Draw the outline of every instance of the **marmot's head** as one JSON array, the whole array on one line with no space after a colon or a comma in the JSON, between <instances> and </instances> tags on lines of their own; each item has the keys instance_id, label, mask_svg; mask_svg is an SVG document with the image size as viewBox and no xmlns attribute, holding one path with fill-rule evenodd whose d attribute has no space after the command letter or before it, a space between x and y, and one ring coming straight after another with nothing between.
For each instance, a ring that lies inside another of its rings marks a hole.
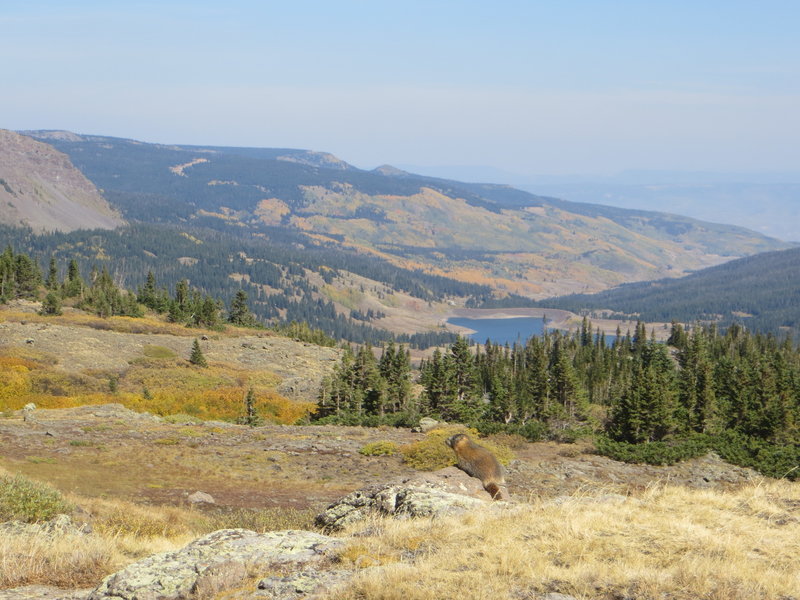
<instances>
[{"instance_id":1,"label":"marmot's head","mask_svg":"<svg viewBox=\"0 0 800 600\"><path fill-rule=\"evenodd\" d=\"M444 442L451 448L455 449L456 446L463 440L467 441L469 439L467 435L462 433L460 433L452 436Z\"/></svg>"}]
</instances>

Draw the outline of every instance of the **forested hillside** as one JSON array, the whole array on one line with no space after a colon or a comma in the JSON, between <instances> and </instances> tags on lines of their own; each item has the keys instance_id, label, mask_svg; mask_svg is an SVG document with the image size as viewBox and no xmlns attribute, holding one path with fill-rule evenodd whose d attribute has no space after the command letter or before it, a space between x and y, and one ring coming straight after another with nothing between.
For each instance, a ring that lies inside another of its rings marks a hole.
<instances>
[{"instance_id":1,"label":"forested hillside","mask_svg":"<svg viewBox=\"0 0 800 600\"><path fill-rule=\"evenodd\" d=\"M706 269L679 279L668 279L624 285L617 288L591 295L576 295L550 299L536 303L540 306L558 308L579 312L583 310L610 310L617 316L632 316L650 322L668 322L673 320L684 323L713 321L723 328L737 322L752 330L783 335L790 332L797 336L800 332L800 247L788 250L760 254Z\"/></svg>"},{"instance_id":2,"label":"forested hillside","mask_svg":"<svg viewBox=\"0 0 800 600\"><path fill-rule=\"evenodd\" d=\"M73 260L85 278L91 271L108 271L116 284L125 289L135 291L145 284L148 272L156 274L157 287L173 295L178 283L185 280L195 289L229 307L240 289L247 293L252 311L261 323L270 324L304 322L336 339L374 343L394 339L421 347L454 341L455 335L444 331L411 331L396 337L386 329L368 324L378 315L361 314L357 309L346 311L333 303L336 280L346 274L357 274L380 288L373 293L386 295L386 303L394 300L384 290L400 291L423 303L440 301L450 297L470 297L489 293L489 288L423 273L408 271L354 252L331 251L324 245L303 245L301 237L291 231L272 229L269 237L250 239L211 229L176 230L168 226L138 225L111 231L101 230L36 235L28 229L0 227L0 237L21 254L30 255L34 267L46 272L51 260L55 260L59 281L67 276L67 266Z\"/></svg>"},{"instance_id":3,"label":"forested hillside","mask_svg":"<svg viewBox=\"0 0 800 600\"><path fill-rule=\"evenodd\" d=\"M746 229L701 222L672 215L567 202L535 195L505 186L470 184L409 174L390 169L362 171L326 154L298 150L155 145L121 139L54 132L28 132L64 151L130 221L216 228L236 228L244 237L276 226L296 233L305 244L323 240L330 250L354 248L397 266L434 273L466 282L490 285L497 295L516 293L534 298L578 291L596 291L628 281L678 275L736 257L787 246Z\"/></svg>"}]
</instances>

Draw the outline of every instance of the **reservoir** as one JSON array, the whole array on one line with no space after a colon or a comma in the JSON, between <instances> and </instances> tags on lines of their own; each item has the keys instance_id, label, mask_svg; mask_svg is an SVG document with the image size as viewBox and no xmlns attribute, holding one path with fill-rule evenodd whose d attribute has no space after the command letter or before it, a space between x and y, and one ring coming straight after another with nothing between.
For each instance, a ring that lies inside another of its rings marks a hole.
<instances>
[{"instance_id":1,"label":"reservoir","mask_svg":"<svg viewBox=\"0 0 800 600\"><path fill-rule=\"evenodd\" d=\"M494 343L512 345L516 342L524 343L532 336L538 336L542 334L544 326L543 318L539 317L484 318L451 317L446 321L450 324L474 330L476 332L465 336L477 343L483 344L489 339Z\"/></svg>"}]
</instances>

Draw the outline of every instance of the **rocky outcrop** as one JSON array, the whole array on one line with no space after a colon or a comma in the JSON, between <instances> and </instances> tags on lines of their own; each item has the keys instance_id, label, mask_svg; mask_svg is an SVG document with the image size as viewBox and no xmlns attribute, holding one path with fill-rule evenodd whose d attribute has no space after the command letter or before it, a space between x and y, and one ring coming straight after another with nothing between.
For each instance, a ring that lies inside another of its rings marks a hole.
<instances>
[{"instance_id":1,"label":"rocky outcrop","mask_svg":"<svg viewBox=\"0 0 800 600\"><path fill-rule=\"evenodd\" d=\"M109 600L182 599L192 597L209 597L226 590L238 587L248 578L264 575L277 568L289 568L300 571L310 569L322 562L343 545L342 541L309 531L291 530L259 534L253 531L241 529L227 529L214 532L196 540L180 550L151 556L107 577L89 596L89 600Z\"/></svg>"},{"instance_id":2,"label":"rocky outcrop","mask_svg":"<svg viewBox=\"0 0 800 600\"><path fill-rule=\"evenodd\" d=\"M483 489L479 480L470 477L453 466L433 473L423 474L397 482L370 486L358 490L331 504L315 518L315 524L329 531L338 531L351 524L362 520L373 514L398 518L433 517L455 514L491 504L491 499Z\"/></svg>"},{"instance_id":3,"label":"rocky outcrop","mask_svg":"<svg viewBox=\"0 0 800 600\"><path fill-rule=\"evenodd\" d=\"M91 533L92 529L88 524L76 525L68 515L64 514L60 514L50 520L37 523L29 523L17 520L0 523L0 534L5 535L45 535L50 537L65 535L83 535Z\"/></svg>"}]
</instances>

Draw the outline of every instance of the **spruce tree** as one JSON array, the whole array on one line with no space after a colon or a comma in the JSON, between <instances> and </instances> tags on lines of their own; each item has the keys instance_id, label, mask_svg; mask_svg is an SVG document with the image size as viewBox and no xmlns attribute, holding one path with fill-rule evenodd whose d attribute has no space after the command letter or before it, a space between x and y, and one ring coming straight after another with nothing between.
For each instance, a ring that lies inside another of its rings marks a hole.
<instances>
[{"instance_id":1,"label":"spruce tree","mask_svg":"<svg viewBox=\"0 0 800 600\"><path fill-rule=\"evenodd\" d=\"M207 362L204 356L198 339L195 339L193 343L191 353L189 358L189 362L194 365L204 368L208 366Z\"/></svg>"},{"instance_id":2,"label":"spruce tree","mask_svg":"<svg viewBox=\"0 0 800 600\"><path fill-rule=\"evenodd\" d=\"M248 306L248 298L247 293L240 288L237 292L231 304L231 308L229 312L228 320L231 324L239 326L252 327L255 323L255 319Z\"/></svg>"},{"instance_id":3,"label":"spruce tree","mask_svg":"<svg viewBox=\"0 0 800 600\"><path fill-rule=\"evenodd\" d=\"M79 268L77 261L73 257L68 264L67 277L63 285L63 297L68 298L82 296L85 288L85 284L80 275Z\"/></svg>"},{"instance_id":4,"label":"spruce tree","mask_svg":"<svg viewBox=\"0 0 800 600\"><path fill-rule=\"evenodd\" d=\"M53 256L50 259L47 277L45 281L45 286L48 290L52 291L57 290L59 286L58 277L58 272L56 260Z\"/></svg>"},{"instance_id":5,"label":"spruce tree","mask_svg":"<svg viewBox=\"0 0 800 600\"><path fill-rule=\"evenodd\" d=\"M239 423L253 427L261 425L263 423L263 419L259 416L255 405L256 399L252 386L247 392L244 401L245 413L243 417L239 419Z\"/></svg>"},{"instance_id":6,"label":"spruce tree","mask_svg":"<svg viewBox=\"0 0 800 600\"><path fill-rule=\"evenodd\" d=\"M50 316L62 315L62 303L60 295L53 291L50 291L43 300L40 314Z\"/></svg>"}]
</instances>

